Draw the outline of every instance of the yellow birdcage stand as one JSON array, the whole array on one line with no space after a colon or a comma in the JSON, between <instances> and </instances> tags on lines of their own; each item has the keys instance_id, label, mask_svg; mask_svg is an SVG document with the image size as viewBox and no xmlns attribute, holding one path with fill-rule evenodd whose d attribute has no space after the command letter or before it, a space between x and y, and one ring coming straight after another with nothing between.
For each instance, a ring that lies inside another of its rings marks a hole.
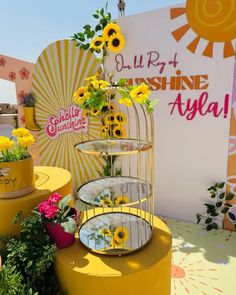
<instances>
[{"instance_id":1,"label":"yellow birdcage stand","mask_svg":"<svg viewBox=\"0 0 236 295\"><path fill-rule=\"evenodd\" d=\"M86 208L83 221L79 231L79 238L82 244L90 250L99 254L112 255L121 255L128 254L143 248L150 240L152 236L154 209L153 182L154 176L153 172L154 156L153 150L154 138L154 121L152 113L147 113L143 105L134 102L132 107L122 105L117 102L117 92L114 86L113 90L112 102L109 95L108 106L111 106L105 114L101 114L97 119L97 124L101 125L101 131L99 139L89 135L89 129L86 135L86 141L82 141L74 146L79 153L84 154L84 165L89 161L89 157L97 157L100 163L103 163L102 171L98 171L102 177L85 182L78 190L78 197L84 203ZM93 175L94 165L90 165L91 171L84 171L84 175L88 174ZM109 121L107 126L106 124L107 119ZM106 134L104 137L104 130Z\"/></svg>"}]
</instances>

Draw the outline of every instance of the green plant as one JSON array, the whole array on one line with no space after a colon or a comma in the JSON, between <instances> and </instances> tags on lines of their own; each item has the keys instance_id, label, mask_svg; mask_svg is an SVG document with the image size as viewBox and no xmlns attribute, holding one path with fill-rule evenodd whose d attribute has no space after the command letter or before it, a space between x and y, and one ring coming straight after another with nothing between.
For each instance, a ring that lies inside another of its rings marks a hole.
<instances>
[{"instance_id":1,"label":"green plant","mask_svg":"<svg viewBox=\"0 0 236 295\"><path fill-rule=\"evenodd\" d=\"M36 98L33 93L30 93L26 95L25 96L22 101L21 104L22 105L25 107L34 107L36 103Z\"/></svg>"},{"instance_id":2,"label":"green plant","mask_svg":"<svg viewBox=\"0 0 236 295\"><path fill-rule=\"evenodd\" d=\"M32 289L32 294L47 295L56 295L60 294L59 287L53 264L56 251L56 247L47 234L41 222L40 216L34 214L24 217L20 211L13 222L19 224L21 228L19 237L11 239L6 243L6 247L7 255L5 264L17 273L19 273L22 278L22 283L28 291Z\"/></svg>"},{"instance_id":3,"label":"green plant","mask_svg":"<svg viewBox=\"0 0 236 295\"><path fill-rule=\"evenodd\" d=\"M112 171L114 166L115 161L118 159L118 156L115 155L111 156L107 155L109 156L104 156L102 157L105 163L102 167L102 171L101 173L98 169L97 171L100 176L100 177L104 177L111 176L114 174L116 176L120 176L121 174L121 168L116 168L115 171Z\"/></svg>"},{"instance_id":4,"label":"green plant","mask_svg":"<svg viewBox=\"0 0 236 295\"><path fill-rule=\"evenodd\" d=\"M20 272L16 271L16 268L13 268L9 265L3 265L1 270L0 271L0 295L38 295L38 293L37 292L33 292L32 289L27 289L26 285L23 282L23 278Z\"/></svg>"},{"instance_id":5,"label":"green plant","mask_svg":"<svg viewBox=\"0 0 236 295\"><path fill-rule=\"evenodd\" d=\"M207 203L203 203L206 207L206 213L197 213L196 217L197 219L197 223L200 223L202 220L206 225L206 230L209 231L213 229L217 229L219 223L222 224L223 222L223 218L222 214L223 214L227 213L232 206L228 201L231 201L234 197L235 196L231 193L227 193L223 191L225 184L224 182L220 183L216 183L208 188L209 194L210 192L210 198L215 202ZM236 224L235 227L236 229Z\"/></svg>"}]
</instances>

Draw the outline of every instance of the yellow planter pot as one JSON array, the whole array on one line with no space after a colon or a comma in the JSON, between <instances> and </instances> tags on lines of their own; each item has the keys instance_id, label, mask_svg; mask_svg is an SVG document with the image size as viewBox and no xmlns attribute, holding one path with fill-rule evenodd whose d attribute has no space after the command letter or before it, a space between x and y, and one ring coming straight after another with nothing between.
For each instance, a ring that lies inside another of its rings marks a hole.
<instances>
[{"instance_id":1,"label":"yellow planter pot","mask_svg":"<svg viewBox=\"0 0 236 295\"><path fill-rule=\"evenodd\" d=\"M15 198L20 197L26 195L30 193L34 190L34 180L33 161L32 157L26 159L14 162L6 162L0 163L0 198Z\"/></svg>"}]
</instances>

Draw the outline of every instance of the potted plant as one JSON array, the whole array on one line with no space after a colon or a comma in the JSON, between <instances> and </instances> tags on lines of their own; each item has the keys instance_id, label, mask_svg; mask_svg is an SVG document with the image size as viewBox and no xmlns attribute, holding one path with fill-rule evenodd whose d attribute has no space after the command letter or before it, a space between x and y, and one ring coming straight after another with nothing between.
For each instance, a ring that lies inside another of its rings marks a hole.
<instances>
[{"instance_id":1,"label":"potted plant","mask_svg":"<svg viewBox=\"0 0 236 295\"><path fill-rule=\"evenodd\" d=\"M25 127L33 131L39 131L40 129L40 127L36 124L35 119L35 109L36 99L33 93L29 93L24 97L22 103L21 101L21 105L23 105L24 114L25 118Z\"/></svg>"},{"instance_id":2,"label":"potted plant","mask_svg":"<svg viewBox=\"0 0 236 295\"><path fill-rule=\"evenodd\" d=\"M59 193L52 193L49 199L40 203L34 211L39 214L40 214L42 222L50 236L51 236L53 240L56 244L58 249L66 248L70 246L74 243L75 239L75 232L77 227L78 221L78 210L70 206L70 204L72 201L72 196L68 195L63 198Z\"/></svg>"},{"instance_id":3,"label":"potted plant","mask_svg":"<svg viewBox=\"0 0 236 295\"><path fill-rule=\"evenodd\" d=\"M24 195L28 194L34 190L34 181L33 160L29 152L28 153L28 148L35 143L35 138L31 135L27 129L23 128L17 128L12 131L12 137L0 136L0 198L13 198L20 197ZM14 136L16 140L13 139Z\"/></svg>"}]
</instances>

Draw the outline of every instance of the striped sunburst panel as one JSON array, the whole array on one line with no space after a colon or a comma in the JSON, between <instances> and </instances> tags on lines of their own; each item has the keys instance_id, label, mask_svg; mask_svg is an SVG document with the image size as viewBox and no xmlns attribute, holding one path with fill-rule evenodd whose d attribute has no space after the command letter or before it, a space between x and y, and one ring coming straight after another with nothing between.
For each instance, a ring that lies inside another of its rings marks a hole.
<instances>
[{"instance_id":1,"label":"striped sunburst panel","mask_svg":"<svg viewBox=\"0 0 236 295\"><path fill-rule=\"evenodd\" d=\"M73 182L73 186L75 190L84 182L96 177L96 170L100 169L100 161L98 158L79 154L74 148L75 144L84 140L99 138L100 130L100 123L97 119L82 117L82 112L77 106L73 105L73 94L76 89L84 84L86 77L93 75L101 70L100 65L93 54L88 51L84 51L79 49L74 42L67 40L62 40L51 44L43 51L36 62L32 82L32 90L37 97L37 101L35 109L36 115L36 120L41 129L39 133L38 141L40 153L40 161L41 165L56 166L68 169L72 174Z\"/></svg>"}]
</instances>

